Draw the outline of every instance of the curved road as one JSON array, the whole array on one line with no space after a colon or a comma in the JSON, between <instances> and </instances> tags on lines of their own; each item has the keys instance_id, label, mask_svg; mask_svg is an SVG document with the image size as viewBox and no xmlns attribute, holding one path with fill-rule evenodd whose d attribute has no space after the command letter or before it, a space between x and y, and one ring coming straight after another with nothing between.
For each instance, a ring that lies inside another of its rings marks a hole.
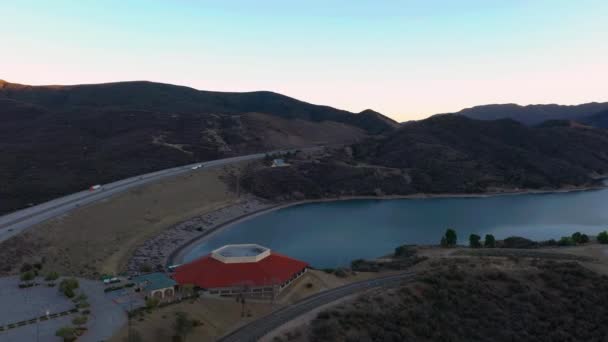
<instances>
[{"instance_id":1,"label":"curved road","mask_svg":"<svg viewBox=\"0 0 608 342\"><path fill-rule=\"evenodd\" d=\"M102 185L102 188L92 191L87 190L72 194L2 216L0 218L0 242L20 233L21 232L34 225L58 216L63 215L74 209L105 199L109 197L123 192L129 189L166 178L190 172L194 166L201 165L205 167L221 166L248 160L262 159L267 154L278 154L297 150L295 149L289 149L228 158L191 164L158 171L137 176ZM321 147L311 147L298 149L309 151L323 148Z\"/></svg>"},{"instance_id":2,"label":"curved road","mask_svg":"<svg viewBox=\"0 0 608 342\"><path fill-rule=\"evenodd\" d=\"M219 339L219 341L228 342L256 341L273 330L305 313L324 305L355 293L373 288L385 286L394 286L406 281L412 281L416 274L410 270L399 274L357 282L340 287L324 291L312 296L306 298L296 303L271 313L266 316L248 324Z\"/></svg>"}]
</instances>

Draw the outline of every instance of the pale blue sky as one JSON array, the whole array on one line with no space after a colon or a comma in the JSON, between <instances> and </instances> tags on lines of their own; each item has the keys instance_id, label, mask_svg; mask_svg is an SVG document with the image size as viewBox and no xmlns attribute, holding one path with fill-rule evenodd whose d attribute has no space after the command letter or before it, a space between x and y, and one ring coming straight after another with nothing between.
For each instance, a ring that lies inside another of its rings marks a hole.
<instances>
[{"instance_id":1,"label":"pale blue sky","mask_svg":"<svg viewBox=\"0 0 608 342\"><path fill-rule=\"evenodd\" d=\"M148 80L185 85L200 89L231 91L272 90L307 101L355 111L372 108L399 120L413 119L487 103L550 103L573 104L592 101L608 101L604 85L608 75L608 0L497 0L343 1L321 0L296 1L108 0L102 1L20 0L0 2L1 28L0 78L13 82L31 84L68 84L136 80Z\"/></svg>"}]
</instances>

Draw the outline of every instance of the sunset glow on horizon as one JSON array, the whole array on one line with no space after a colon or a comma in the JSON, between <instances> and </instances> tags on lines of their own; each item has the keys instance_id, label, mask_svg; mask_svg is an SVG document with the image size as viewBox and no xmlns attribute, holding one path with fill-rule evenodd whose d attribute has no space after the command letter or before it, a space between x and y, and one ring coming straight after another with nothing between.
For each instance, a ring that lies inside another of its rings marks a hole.
<instances>
[{"instance_id":1,"label":"sunset glow on horizon","mask_svg":"<svg viewBox=\"0 0 608 342\"><path fill-rule=\"evenodd\" d=\"M187 86L202 90L239 91L269 90L302 100L357 112L370 108L400 121L423 118L436 113L454 112L467 107L492 103L540 104L544 103L573 104L608 101L605 85L608 74L608 2L601 0L568 1L564 0L366 1L313 0L299 3L284 1L110 0L101 2L24 0L0 3L3 26L1 31L0 78L10 82L36 85L97 83L136 80L146 80Z\"/></svg>"}]
</instances>

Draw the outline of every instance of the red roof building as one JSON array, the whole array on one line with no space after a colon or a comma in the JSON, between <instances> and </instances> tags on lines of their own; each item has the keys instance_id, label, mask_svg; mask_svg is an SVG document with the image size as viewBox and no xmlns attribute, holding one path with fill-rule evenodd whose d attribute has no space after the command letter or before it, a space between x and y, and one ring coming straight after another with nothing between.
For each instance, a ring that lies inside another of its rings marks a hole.
<instances>
[{"instance_id":1,"label":"red roof building","mask_svg":"<svg viewBox=\"0 0 608 342\"><path fill-rule=\"evenodd\" d=\"M213 252L192 262L178 267L172 277L181 285L192 284L213 294L227 295L241 293L245 290L253 292L271 292L276 289L280 291L304 273L308 267L307 263L276 253L272 252L267 248L258 245L249 244L245 245L228 245L213 251Z\"/></svg>"}]
</instances>

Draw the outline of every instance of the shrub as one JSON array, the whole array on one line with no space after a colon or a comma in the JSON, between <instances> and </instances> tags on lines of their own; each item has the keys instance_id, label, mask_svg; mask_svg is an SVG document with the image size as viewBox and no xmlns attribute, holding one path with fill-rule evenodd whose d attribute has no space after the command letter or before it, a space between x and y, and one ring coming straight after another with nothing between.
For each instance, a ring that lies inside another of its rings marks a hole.
<instances>
[{"instance_id":1,"label":"shrub","mask_svg":"<svg viewBox=\"0 0 608 342\"><path fill-rule=\"evenodd\" d=\"M334 275L337 277L344 278L348 276L348 274L346 270L342 268L340 268L335 270Z\"/></svg>"},{"instance_id":2,"label":"shrub","mask_svg":"<svg viewBox=\"0 0 608 342\"><path fill-rule=\"evenodd\" d=\"M73 289L71 288L65 288L63 291L63 293L66 297L71 298L73 298L75 295L75 293Z\"/></svg>"},{"instance_id":3,"label":"shrub","mask_svg":"<svg viewBox=\"0 0 608 342\"><path fill-rule=\"evenodd\" d=\"M69 278L61 281L59 285L59 290L65 295L69 298L71 298L75 296L74 290L78 288L79 286L78 280L74 278Z\"/></svg>"},{"instance_id":4,"label":"shrub","mask_svg":"<svg viewBox=\"0 0 608 342\"><path fill-rule=\"evenodd\" d=\"M28 271L24 273L22 273L20 278L21 280L27 282L33 280L35 277L34 273L32 271Z\"/></svg>"},{"instance_id":5,"label":"shrub","mask_svg":"<svg viewBox=\"0 0 608 342\"><path fill-rule=\"evenodd\" d=\"M365 264L365 260L363 259L356 259L351 262L351 269L358 269Z\"/></svg>"},{"instance_id":6,"label":"shrub","mask_svg":"<svg viewBox=\"0 0 608 342\"><path fill-rule=\"evenodd\" d=\"M470 234L469 239L469 247L474 248L478 248L482 247L481 243L480 242L481 237L479 235L475 234Z\"/></svg>"},{"instance_id":7,"label":"shrub","mask_svg":"<svg viewBox=\"0 0 608 342\"><path fill-rule=\"evenodd\" d=\"M58 273L53 271L48 273L45 278L45 281L53 281L58 279L59 278L59 274Z\"/></svg>"},{"instance_id":8,"label":"shrub","mask_svg":"<svg viewBox=\"0 0 608 342\"><path fill-rule=\"evenodd\" d=\"M487 248L493 248L496 246L496 242L495 237L491 234L486 234L485 237L484 242L484 246Z\"/></svg>"},{"instance_id":9,"label":"shrub","mask_svg":"<svg viewBox=\"0 0 608 342\"><path fill-rule=\"evenodd\" d=\"M589 238L586 234L582 234L579 232L575 232L571 237L574 242L578 244L583 244L589 242Z\"/></svg>"},{"instance_id":10,"label":"shrub","mask_svg":"<svg viewBox=\"0 0 608 342\"><path fill-rule=\"evenodd\" d=\"M457 241L457 235L454 229L447 229L444 235L441 240L441 246L444 247L452 247L456 245Z\"/></svg>"},{"instance_id":11,"label":"shrub","mask_svg":"<svg viewBox=\"0 0 608 342\"><path fill-rule=\"evenodd\" d=\"M555 246L557 245L557 241L554 239L550 239L545 241L540 242L540 245L543 246Z\"/></svg>"},{"instance_id":12,"label":"shrub","mask_svg":"<svg viewBox=\"0 0 608 342\"><path fill-rule=\"evenodd\" d=\"M397 257L408 257L412 256L416 254L416 250L410 245L401 245L403 246L398 246L395 250L394 255Z\"/></svg>"},{"instance_id":13,"label":"shrub","mask_svg":"<svg viewBox=\"0 0 608 342\"><path fill-rule=\"evenodd\" d=\"M82 325L86 324L88 320L87 316L77 316L79 317L75 317L72 321L72 323L79 326Z\"/></svg>"},{"instance_id":14,"label":"shrub","mask_svg":"<svg viewBox=\"0 0 608 342\"><path fill-rule=\"evenodd\" d=\"M534 241L522 237L512 236L514 237L509 237L503 240L502 247L505 248L523 248L525 249L538 247L538 243Z\"/></svg>"},{"instance_id":15,"label":"shrub","mask_svg":"<svg viewBox=\"0 0 608 342\"><path fill-rule=\"evenodd\" d=\"M71 341L75 341L77 337L76 333L76 329L72 327L62 327L56 331L55 335L64 339L62 340L66 342Z\"/></svg>"},{"instance_id":16,"label":"shrub","mask_svg":"<svg viewBox=\"0 0 608 342\"><path fill-rule=\"evenodd\" d=\"M576 243L572 237L563 237L558 241L558 245L561 246L572 246L576 244Z\"/></svg>"},{"instance_id":17,"label":"shrub","mask_svg":"<svg viewBox=\"0 0 608 342\"><path fill-rule=\"evenodd\" d=\"M85 301L78 303L77 306L79 309L82 309L90 307L90 304L86 301Z\"/></svg>"},{"instance_id":18,"label":"shrub","mask_svg":"<svg viewBox=\"0 0 608 342\"><path fill-rule=\"evenodd\" d=\"M600 232L597 237L597 241L602 244L608 244L608 231L602 231L604 232Z\"/></svg>"}]
</instances>

